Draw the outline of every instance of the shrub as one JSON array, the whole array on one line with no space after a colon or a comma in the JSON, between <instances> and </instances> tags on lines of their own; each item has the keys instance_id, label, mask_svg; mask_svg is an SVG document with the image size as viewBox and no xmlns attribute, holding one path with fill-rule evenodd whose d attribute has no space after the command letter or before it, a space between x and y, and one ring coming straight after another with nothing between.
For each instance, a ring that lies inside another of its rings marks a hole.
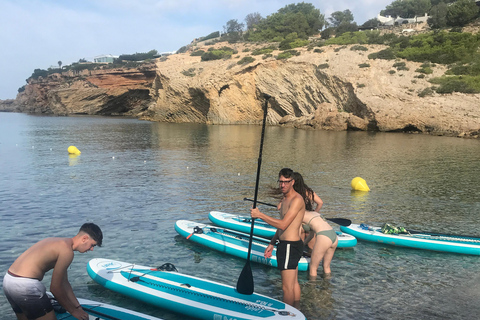
<instances>
[{"instance_id":1,"label":"shrub","mask_svg":"<svg viewBox=\"0 0 480 320\"><path fill-rule=\"evenodd\" d=\"M277 55L277 60L288 59L292 57L294 55L288 51L284 51L286 52L283 52Z\"/></svg>"},{"instance_id":2,"label":"shrub","mask_svg":"<svg viewBox=\"0 0 480 320\"><path fill-rule=\"evenodd\" d=\"M259 55L268 54L272 53L275 49L275 47L271 46L267 47L261 48L260 49L256 49L252 51L252 55Z\"/></svg>"},{"instance_id":3,"label":"shrub","mask_svg":"<svg viewBox=\"0 0 480 320\"><path fill-rule=\"evenodd\" d=\"M388 73L392 75L396 73L396 71L394 70L389 70Z\"/></svg>"},{"instance_id":4,"label":"shrub","mask_svg":"<svg viewBox=\"0 0 480 320\"><path fill-rule=\"evenodd\" d=\"M393 67L397 69L399 71L403 70L408 71L409 69L410 68L406 67L406 63L404 62L397 62L393 64Z\"/></svg>"},{"instance_id":5,"label":"shrub","mask_svg":"<svg viewBox=\"0 0 480 320\"><path fill-rule=\"evenodd\" d=\"M49 75L49 72L47 70L41 69L34 69L34 71L31 76L30 78L34 79L38 79L40 77L45 77Z\"/></svg>"},{"instance_id":6,"label":"shrub","mask_svg":"<svg viewBox=\"0 0 480 320\"><path fill-rule=\"evenodd\" d=\"M480 93L480 77L460 76L447 77L443 77L435 78L429 81L434 84L439 84L439 86L436 90L437 93L450 93L454 92L469 93Z\"/></svg>"},{"instance_id":7,"label":"shrub","mask_svg":"<svg viewBox=\"0 0 480 320\"><path fill-rule=\"evenodd\" d=\"M189 55L192 56L201 56L206 52L203 50L197 50L193 52Z\"/></svg>"},{"instance_id":8,"label":"shrub","mask_svg":"<svg viewBox=\"0 0 480 320\"><path fill-rule=\"evenodd\" d=\"M320 53L324 52L324 50L316 48L315 50L314 48L314 52L316 53Z\"/></svg>"},{"instance_id":9,"label":"shrub","mask_svg":"<svg viewBox=\"0 0 480 320\"><path fill-rule=\"evenodd\" d=\"M295 39L292 40L287 38L281 42L280 41L279 48L281 50L288 50L293 49L298 47L302 47L308 44L309 42L308 40L298 39L299 38Z\"/></svg>"},{"instance_id":10,"label":"shrub","mask_svg":"<svg viewBox=\"0 0 480 320\"><path fill-rule=\"evenodd\" d=\"M201 56L201 60L204 61L214 60L225 59L230 59L232 55L238 53L237 51L232 49L228 47L224 47L220 49L217 49L209 48L207 52L203 53Z\"/></svg>"},{"instance_id":11,"label":"shrub","mask_svg":"<svg viewBox=\"0 0 480 320\"><path fill-rule=\"evenodd\" d=\"M325 64L321 64L316 67L319 69L325 69L329 68L329 64L327 63L323 63Z\"/></svg>"},{"instance_id":12,"label":"shrub","mask_svg":"<svg viewBox=\"0 0 480 320\"><path fill-rule=\"evenodd\" d=\"M422 91L418 93L418 96L424 98L422 97L429 96L433 95L434 91L432 88L428 87L422 90Z\"/></svg>"},{"instance_id":13,"label":"shrub","mask_svg":"<svg viewBox=\"0 0 480 320\"><path fill-rule=\"evenodd\" d=\"M451 75L465 75L476 76L480 76L480 61L477 61L472 63L466 64L460 64L462 63L456 64L451 66L449 70L447 70L446 74Z\"/></svg>"},{"instance_id":14,"label":"shrub","mask_svg":"<svg viewBox=\"0 0 480 320\"><path fill-rule=\"evenodd\" d=\"M395 59L395 55L392 49L391 48L387 48L378 52L369 54L368 57L370 59L378 59L391 60Z\"/></svg>"},{"instance_id":15,"label":"shrub","mask_svg":"<svg viewBox=\"0 0 480 320\"><path fill-rule=\"evenodd\" d=\"M281 53L277 56L277 60L283 59L287 59L293 56L297 56L301 53L295 50L289 50Z\"/></svg>"},{"instance_id":16,"label":"shrub","mask_svg":"<svg viewBox=\"0 0 480 320\"><path fill-rule=\"evenodd\" d=\"M183 70L181 73L186 76L190 77L194 77L196 75L194 71L195 71L195 68L190 68L187 70Z\"/></svg>"},{"instance_id":17,"label":"shrub","mask_svg":"<svg viewBox=\"0 0 480 320\"><path fill-rule=\"evenodd\" d=\"M356 46L352 46L350 49L350 50L355 51L368 51L368 48L364 46L358 45L354 45Z\"/></svg>"},{"instance_id":18,"label":"shrub","mask_svg":"<svg viewBox=\"0 0 480 320\"><path fill-rule=\"evenodd\" d=\"M238 65L242 65L251 63L256 60L254 59L256 58L250 57L252 56L247 56L243 58L237 62Z\"/></svg>"},{"instance_id":19,"label":"shrub","mask_svg":"<svg viewBox=\"0 0 480 320\"><path fill-rule=\"evenodd\" d=\"M433 73L433 69L429 67L421 67L423 68L418 68L414 71L416 72L426 74L431 74Z\"/></svg>"}]
</instances>

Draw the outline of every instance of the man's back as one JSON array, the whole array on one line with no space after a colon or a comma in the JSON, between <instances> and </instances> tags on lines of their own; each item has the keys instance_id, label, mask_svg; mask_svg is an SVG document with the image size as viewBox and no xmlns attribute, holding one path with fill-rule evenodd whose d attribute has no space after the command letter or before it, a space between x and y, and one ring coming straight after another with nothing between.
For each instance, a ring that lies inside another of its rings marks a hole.
<instances>
[{"instance_id":1,"label":"man's back","mask_svg":"<svg viewBox=\"0 0 480 320\"><path fill-rule=\"evenodd\" d=\"M42 280L46 272L54 268L57 261L60 256L67 261L72 261L74 255L72 245L74 244L70 238L48 238L38 242L32 246L16 259L14 263L10 266L9 271L19 276L29 278L34 278L40 280Z\"/></svg>"}]
</instances>

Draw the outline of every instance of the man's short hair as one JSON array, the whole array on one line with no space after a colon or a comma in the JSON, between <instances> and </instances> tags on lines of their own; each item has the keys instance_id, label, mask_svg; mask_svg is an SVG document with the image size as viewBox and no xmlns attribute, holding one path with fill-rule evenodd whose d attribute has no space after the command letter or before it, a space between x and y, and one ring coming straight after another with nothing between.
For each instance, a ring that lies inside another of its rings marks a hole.
<instances>
[{"instance_id":1,"label":"man's short hair","mask_svg":"<svg viewBox=\"0 0 480 320\"><path fill-rule=\"evenodd\" d=\"M92 223L86 223L81 226L79 232L84 232L88 234L93 240L97 242L97 246L101 247L102 246L103 234L100 228L96 224Z\"/></svg>"},{"instance_id":2,"label":"man's short hair","mask_svg":"<svg viewBox=\"0 0 480 320\"><path fill-rule=\"evenodd\" d=\"M284 168L282 169L281 169L279 173L279 177L282 176L286 178L289 178L293 176L294 171L292 169L288 168Z\"/></svg>"}]
</instances>

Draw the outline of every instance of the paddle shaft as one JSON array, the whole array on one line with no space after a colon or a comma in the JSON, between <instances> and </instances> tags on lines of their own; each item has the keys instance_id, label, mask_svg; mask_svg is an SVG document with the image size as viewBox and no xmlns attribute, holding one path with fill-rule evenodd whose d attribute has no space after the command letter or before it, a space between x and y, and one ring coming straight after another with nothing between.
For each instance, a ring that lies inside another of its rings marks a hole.
<instances>
[{"instance_id":1,"label":"paddle shaft","mask_svg":"<svg viewBox=\"0 0 480 320\"><path fill-rule=\"evenodd\" d=\"M254 291L253 277L250 265L250 257L252 245L254 228L254 220L252 218L247 257L247 261L237 282L237 291L242 294L247 294L251 295ZM266 122L268 107L268 101L271 96L264 94L265 100L263 119L261 135L260 147L258 160L255 189L253 204L253 208L257 208L256 207L259 185L262 158L262 154L264 138Z\"/></svg>"},{"instance_id":2,"label":"paddle shaft","mask_svg":"<svg viewBox=\"0 0 480 320\"><path fill-rule=\"evenodd\" d=\"M91 313L94 315L100 316L105 318L106 319L117 320L121 320L120 318L114 317L103 313L98 311L94 310L93 309L82 306L82 309Z\"/></svg>"},{"instance_id":3,"label":"paddle shaft","mask_svg":"<svg viewBox=\"0 0 480 320\"><path fill-rule=\"evenodd\" d=\"M351 224L351 220L342 218L325 218L325 219L340 225L343 226L348 226ZM257 203L273 207L277 208L277 206L273 204L263 202L259 201L256 201ZM247 201L254 201L251 199L245 198L242 200Z\"/></svg>"}]
</instances>

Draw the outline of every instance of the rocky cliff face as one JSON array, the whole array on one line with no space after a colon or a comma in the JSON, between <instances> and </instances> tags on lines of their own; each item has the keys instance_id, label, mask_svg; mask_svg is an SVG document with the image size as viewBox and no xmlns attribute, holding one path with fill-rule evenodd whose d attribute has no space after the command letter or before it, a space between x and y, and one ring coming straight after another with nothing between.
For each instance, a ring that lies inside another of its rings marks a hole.
<instances>
[{"instance_id":1,"label":"rocky cliff face","mask_svg":"<svg viewBox=\"0 0 480 320\"><path fill-rule=\"evenodd\" d=\"M235 47L240 52L231 59L204 62L188 53L172 55L138 69L123 69L86 71L80 74L57 74L30 82L13 103L15 111L65 115L74 114L128 115L151 121L183 122L195 122L213 124L245 124L260 123L262 118L263 93L271 95L267 120L269 124L328 130L362 130L396 132L420 132L442 135L478 138L480 131L480 95L453 94L449 95L430 94L421 98L419 93L431 87L428 78L443 75L445 69L441 66L434 67L434 74L419 79L416 71L420 64L406 61L407 70L399 71L393 67L395 61L367 59L369 53L380 51L383 46L369 46L367 51L352 51L350 47L322 47L323 53L302 49L301 54L287 60L264 59L257 55L254 62L242 65L236 63L243 57L249 55L253 48L240 44ZM12 104L2 103L0 108L11 112ZM228 44L221 42L220 47Z\"/></svg>"},{"instance_id":2,"label":"rocky cliff face","mask_svg":"<svg viewBox=\"0 0 480 320\"><path fill-rule=\"evenodd\" d=\"M154 64L150 64L137 69L125 69L87 70L79 72L68 72L52 74L46 78L30 79L29 83L25 86L25 90L17 95L14 103L16 112L52 114L57 115L85 114L94 115L126 115L135 116L149 107L150 95L150 90L156 75L156 68Z\"/></svg>"}]
</instances>

